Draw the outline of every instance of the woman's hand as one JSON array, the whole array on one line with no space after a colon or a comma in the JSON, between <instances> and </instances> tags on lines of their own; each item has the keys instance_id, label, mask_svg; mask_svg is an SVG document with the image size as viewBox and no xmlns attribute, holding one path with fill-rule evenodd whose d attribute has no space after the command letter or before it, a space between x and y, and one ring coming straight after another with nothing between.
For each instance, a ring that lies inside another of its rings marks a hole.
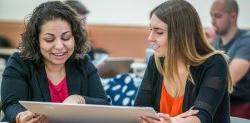
<instances>
[{"instance_id":1,"label":"woman's hand","mask_svg":"<svg viewBox=\"0 0 250 123\"><path fill-rule=\"evenodd\" d=\"M159 118L160 119L145 116L140 117L139 119L139 123L172 123L171 118L168 114L164 114L160 113L158 114Z\"/></svg>"},{"instance_id":2,"label":"woman's hand","mask_svg":"<svg viewBox=\"0 0 250 123\"><path fill-rule=\"evenodd\" d=\"M140 117L139 119L139 123L178 123L182 121L186 118L190 116L192 116L198 113L200 111L196 110L193 110L192 108L187 111L174 117L170 117L168 114L158 113L159 119L145 116Z\"/></svg>"},{"instance_id":3,"label":"woman's hand","mask_svg":"<svg viewBox=\"0 0 250 123\"><path fill-rule=\"evenodd\" d=\"M79 95L72 95L68 97L63 101L63 103L67 103L78 104L85 104L85 100L84 97L83 97Z\"/></svg>"},{"instance_id":4,"label":"woman's hand","mask_svg":"<svg viewBox=\"0 0 250 123\"><path fill-rule=\"evenodd\" d=\"M25 112L21 112L17 114L16 119L16 123L48 123L48 119L43 115L38 115L40 114L33 113L29 111L23 111Z\"/></svg>"}]
</instances>

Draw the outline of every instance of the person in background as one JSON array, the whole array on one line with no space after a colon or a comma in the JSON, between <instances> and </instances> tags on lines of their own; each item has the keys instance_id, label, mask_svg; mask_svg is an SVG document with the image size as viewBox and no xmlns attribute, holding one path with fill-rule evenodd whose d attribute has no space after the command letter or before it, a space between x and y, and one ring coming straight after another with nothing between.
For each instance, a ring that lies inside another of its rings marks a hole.
<instances>
[{"instance_id":1,"label":"person in background","mask_svg":"<svg viewBox=\"0 0 250 123\"><path fill-rule=\"evenodd\" d=\"M89 15L89 10L80 2L76 0L66 0L64 3L69 6L74 10L75 10L78 15L79 15L79 19L81 20L82 26L86 31L88 31L87 18L88 13ZM94 60L94 49L91 47L89 51L86 53L90 56L91 60ZM88 40L90 40L88 36L87 39Z\"/></svg>"},{"instance_id":2,"label":"person in background","mask_svg":"<svg viewBox=\"0 0 250 123\"><path fill-rule=\"evenodd\" d=\"M191 4L184 0L169 0L161 4L151 11L150 18L150 32L148 40L154 44L154 55L150 59L141 85L138 92L135 102L135 106L140 106L153 107L158 112L160 112L158 118L142 116L138 119L140 123L230 123L229 106L229 93L232 89L232 85L226 59L226 55L221 52L214 49L207 41L205 37L198 13Z\"/></svg>"},{"instance_id":3,"label":"person in background","mask_svg":"<svg viewBox=\"0 0 250 123\"><path fill-rule=\"evenodd\" d=\"M23 100L28 101L52 102L82 104L109 104L108 98L107 98L100 80L97 70L88 58L84 57L83 55L88 49L85 30L81 28L81 24L77 14L65 4L59 1L50 1L43 3L36 7L26 25L25 30L21 37L22 41L20 47L20 52L14 53L9 59L5 70L4 70L2 82L2 106L5 116L5 121L21 123L36 122L42 122L46 119L45 116L34 113L25 109L18 101Z\"/></svg>"},{"instance_id":4,"label":"person in background","mask_svg":"<svg viewBox=\"0 0 250 123\"><path fill-rule=\"evenodd\" d=\"M237 19L239 10L237 2L234 0L215 0L212 5L210 13L212 20L213 27L217 35L213 44L213 46L217 49L225 51L230 57L229 69L231 74L234 88L234 92L230 95L231 103L231 115L237 117L245 118L250 119L250 32L246 30L239 29L237 25Z\"/></svg>"},{"instance_id":5,"label":"person in background","mask_svg":"<svg viewBox=\"0 0 250 123\"><path fill-rule=\"evenodd\" d=\"M11 48L11 45L9 39L5 38L7 37L1 36L0 37L0 48ZM10 55L2 54L0 52L0 58L3 58L6 62L8 60L9 56Z\"/></svg>"}]
</instances>

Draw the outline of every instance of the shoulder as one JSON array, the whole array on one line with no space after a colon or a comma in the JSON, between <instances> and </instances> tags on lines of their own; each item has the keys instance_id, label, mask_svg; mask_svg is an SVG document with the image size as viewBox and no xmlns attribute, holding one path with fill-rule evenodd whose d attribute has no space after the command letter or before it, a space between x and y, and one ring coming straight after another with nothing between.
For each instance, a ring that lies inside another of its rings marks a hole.
<instances>
[{"instance_id":1,"label":"shoulder","mask_svg":"<svg viewBox=\"0 0 250 123\"><path fill-rule=\"evenodd\" d=\"M239 36L245 38L250 38L250 31L246 30L240 30L241 35Z\"/></svg>"},{"instance_id":2,"label":"shoulder","mask_svg":"<svg viewBox=\"0 0 250 123\"><path fill-rule=\"evenodd\" d=\"M226 58L221 54L215 54L211 56L206 60L205 64L206 63L208 64L211 63L217 63L218 62L227 63L226 60Z\"/></svg>"},{"instance_id":3,"label":"shoulder","mask_svg":"<svg viewBox=\"0 0 250 123\"><path fill-rule=\"evenodd\" d=\"M241 44L248 45L249 47L250 43L250 31L244 30L240 30L240 33L236 39L238 44L240 43Z\"/></svg>"},{"instance_id":4,"label":"shoulder","mask_svg":"<svg viewBox=\"0 0 250 123\"><path fill-rule=\"evenodd\" d=\"M6 65L6 67L4 73L4 74L13 75L17 74L18 73L24 75L24 74L28 74L28 70L29 72L33 63L31 60L25 60L21 55L19 52L16 52L10 56Z\"/></svg>"},{"instance_id":5,"label":"shoulder","mask_svg":"<svg viewBox=\"0 0 250 123\"><path fill-rule=\"evenodd\" d=\"M83 55L79 57L73 61L75 65L76 63L77 67L78 68L79 68L87 73L90 73L94 71L97 71L96 67L94 65L90 59L88 55Z\"/></svg>"},{"instance_id":6,"label":"shoulder","mask_svg":"<svg viewBox=\"0 0 250 123\"><path fill-rule=\"evenodd\" d=\"M25 60L21 55L21 54L22 53L16 52L10 56L6 65L8 66L6 67L11 66L25 66L31 62L30 60Z\"/></svg>"},{"instance_id":7,"label":"shoulder","mask_svg":"<svg viewBox=\"0 0 250 123\"><path fill-rule=\"evenodd\" d=\"M197 71L206 71L208 69L212 68L219 69L224 68L222 69L227 69L227 65L228 63L225 57L221 54L215 54L213 55L206 59L207 60L200 65L198 66L193 66L194 70Z\"/></svg>"}]
</instances>

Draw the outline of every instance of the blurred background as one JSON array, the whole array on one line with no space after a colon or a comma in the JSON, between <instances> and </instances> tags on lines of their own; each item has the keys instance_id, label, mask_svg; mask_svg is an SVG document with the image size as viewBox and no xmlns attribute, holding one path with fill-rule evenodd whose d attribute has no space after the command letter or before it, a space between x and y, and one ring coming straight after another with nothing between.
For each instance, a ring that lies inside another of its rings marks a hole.
<instances>
[{"instance_id":1,"label":"blurred background","mask_svg":"<svg viewBox=\"0 0 250 123\"><path fill-rule=\"evenodd\" d=\"M166 0L98 0L78 0L85 5L90 12L87 18L87 22L89 26L89 35L92 42L92 46L96 48L101 48L107 51L111 57L123 57L140 58L144 58L145 54L145 50L148 46L147 37L148 31L147 27L149 22L149 13L155 6ZM0 36L3 36L10 40L10 45L13 47L17 47L20 40L20 35L23 30L24 19L28 18L33 9L41 3L48 0L0 0ZM204 28L205 29L211 27L211 19L209 13L212 0L188 0L197 10L201 18ZM238 23L239 27L249 29L250 27L250 15L249 17L250 8L249 10L250 0L238 0L240 10L239 14Z\"/></svg>"}]
</instances>

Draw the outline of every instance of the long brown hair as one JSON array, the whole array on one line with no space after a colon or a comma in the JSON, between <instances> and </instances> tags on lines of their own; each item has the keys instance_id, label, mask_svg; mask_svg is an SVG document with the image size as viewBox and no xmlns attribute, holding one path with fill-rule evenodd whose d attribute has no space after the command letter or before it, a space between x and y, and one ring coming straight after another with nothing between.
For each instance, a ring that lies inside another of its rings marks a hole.
<instances>
[{"instance_id":1,"label":"long brown hair","mask_svg":"<svg viewBox=\"0 0 250 123\"><path fill-rule=\"evenodd\" d=\"M192 81L192 77L188 66L198 66L204 62L210 57L216 54L221 54L225 58L227 57L223 52L215 50L207 41L205 37L200 19L196 11L192 5L187 2L183 0L168 0L157 7L151 12L150 17L154 14L162 21L167 24L168 36L168 42L166 54L163 64L161 64L160 60L161 59L155 56L156 65L159 72L164 76L164 84L170 86L170 94L173 96L180 96L182 91L185 90L185 83L181 82L175 82L180 80L177 65L177 59L181 58L183 60L187 70L188 70L188 79ZM232 87L232 83L230 75L228 70L228 89L231 93ZM169 81L165 81L166 79Z\"/></svg>"}]
</instances>

